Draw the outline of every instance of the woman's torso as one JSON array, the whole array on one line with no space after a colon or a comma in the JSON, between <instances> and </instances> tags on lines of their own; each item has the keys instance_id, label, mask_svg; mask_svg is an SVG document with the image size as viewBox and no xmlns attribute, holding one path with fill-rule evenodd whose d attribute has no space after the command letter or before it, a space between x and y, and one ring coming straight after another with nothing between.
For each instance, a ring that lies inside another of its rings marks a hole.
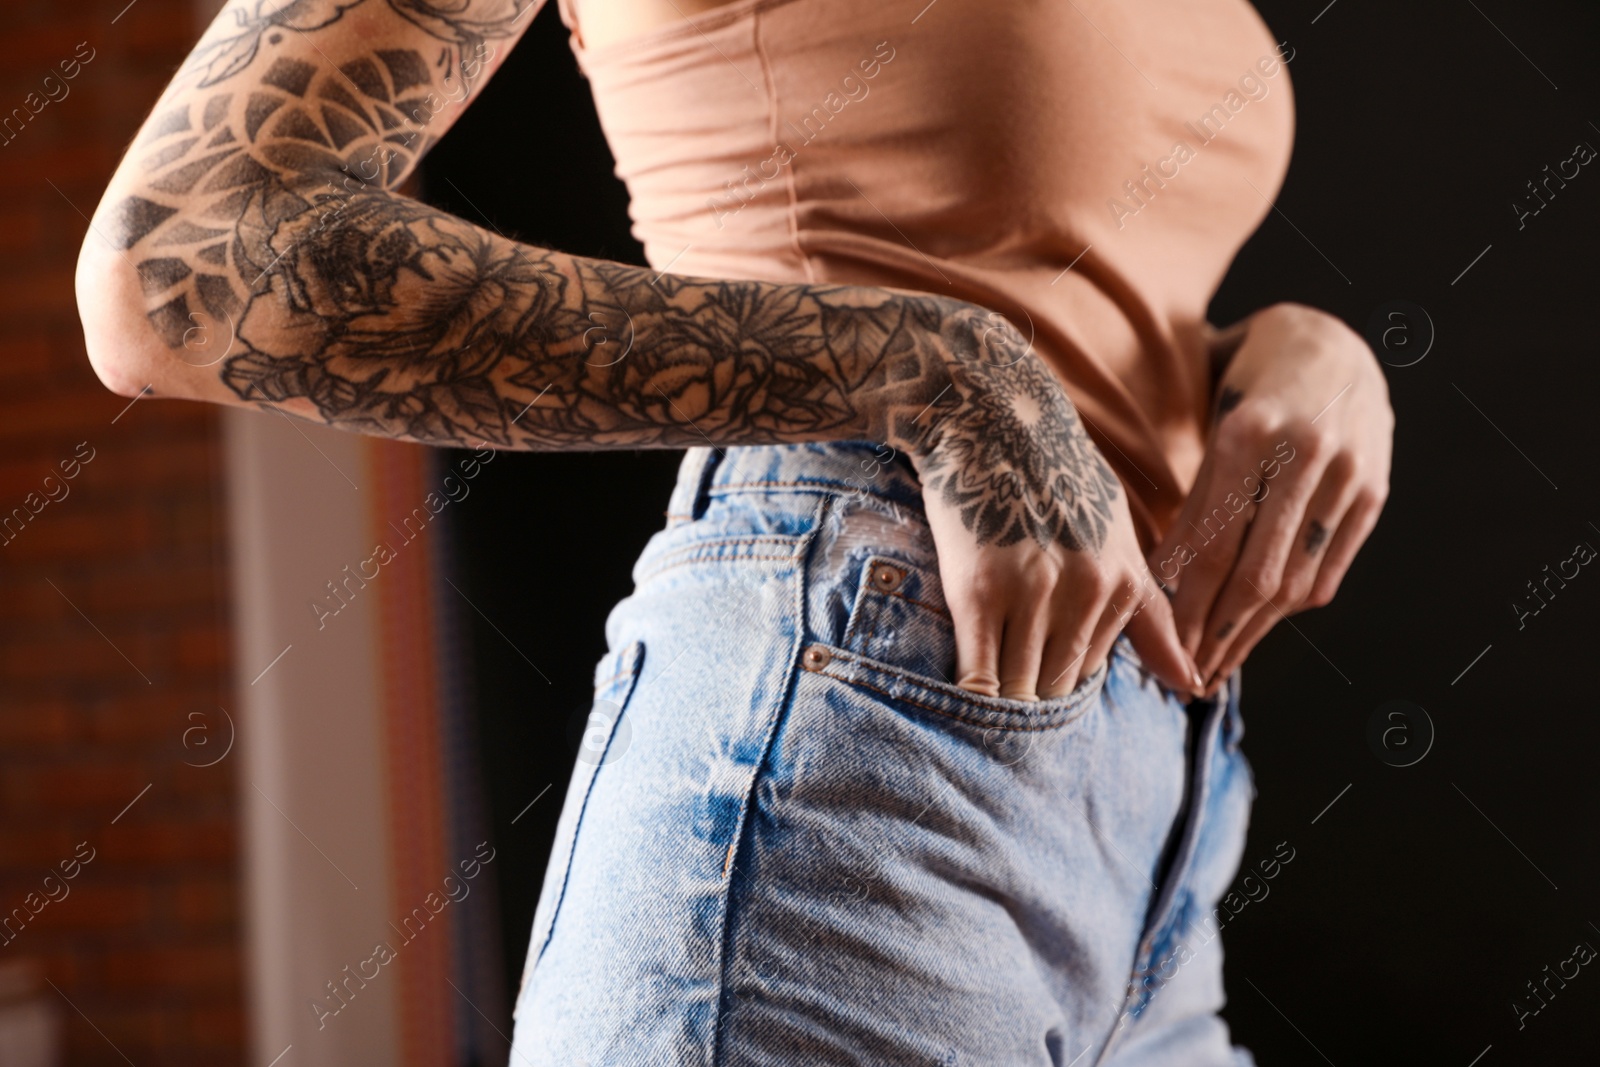
<instances>
[{"instance_id":1,"label":"woman's torso","mask_svg":"<svg viewBox=\"0 0 1600 1067\"><path fill-rule=\"evenodd\" d=\"M881 285L943 293L995 308L1011 318L1058 373L1130 496L1147 547L1176 516L1203 454L1211 386L1202 332L1207 304L1240 245L1268 211L1287 166L1294 118L1288 76L1264 25L1245 0L1028 0L996 5L967 0L748 0L613 4L610 0L559 0L630 199L634 230L654 268L683 274Z\"/></svg>"}]
</instances>

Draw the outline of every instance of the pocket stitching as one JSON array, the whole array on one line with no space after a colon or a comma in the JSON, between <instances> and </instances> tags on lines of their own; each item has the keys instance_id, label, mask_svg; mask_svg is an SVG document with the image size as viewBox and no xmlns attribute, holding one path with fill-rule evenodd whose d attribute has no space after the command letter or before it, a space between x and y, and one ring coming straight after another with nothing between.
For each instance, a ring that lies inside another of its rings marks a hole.
<instances>
[{"instance_id":1,"label":"pocket stitching","mask_svg":"<svg viewBox=\"0 0 1600 1067\"><path fill-rule=\"evenodd\" d=\"M958 705L967 704L976 712L1016 718L1051 718L1050 722L1038 723L995 721L963 715L956 711L917 699L915 694L894 693L864 679L839 674L824 667L810 671L849 685L865 688L881 694L889 701L908 704L968 725L1017 732L1039 732L1061 728L1077 721L1093 707L1093 698L1099 695L1109 674L1110 660L1082 684L1085 688L1061 698L1061 707L1043 711L1033 711L1011 706L988 706L983 702L1002 698L991 698L975 693L947 693L936 687L932 680L887 663L824 644L832 657L856 664L863 669L893 676L909 687L942 697Z\"/></svg>"},{"instance_id":2,"label":"pocket stitching","mask_svg":"<svg viewBox=\"0 0 1600 1067\"><path fill-rule=\"evenodd\" d=\"M915 694L897 695L864 679L849 678L822 668L812 671L880 693L892 701L899 701L972 726L1027 732L1055 729L1073 723L1085 709L1078 708L1105 687L1114 657L1109 655L1096 677L1083 678L1069 694L1035 703L988 696L959 689L948 680L875 658L860 649L866 605L871 598L894 599L914 606L950 623L954 621L948 609L904 592L904 583L888 591L873 585L870 576L881 563L921 575L924 583L938 580L937 565L874 551L862 564L857 592L840 646L816 641L835 657L857 664L860 668L892 677L902 686L928 693L930 700L915 699ZM881 620L875 612L864 637L868 649ZM934 699L973 710L970 716L935 703ZM1028 721L1049 717L1049 722Z\"/></svg>"}]
</instances>

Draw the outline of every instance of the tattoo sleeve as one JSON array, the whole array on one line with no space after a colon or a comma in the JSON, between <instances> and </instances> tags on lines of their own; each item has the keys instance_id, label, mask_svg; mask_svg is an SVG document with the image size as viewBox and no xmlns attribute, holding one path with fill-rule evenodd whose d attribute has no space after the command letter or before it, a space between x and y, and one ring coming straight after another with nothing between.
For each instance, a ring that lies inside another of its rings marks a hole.
<instances>
[{"instance_id":1,"label":"tattoo sleeve","mask_svg":"<svg viewBox=\"0 0 1600 1067\"><path fill-rule=\"evenodd\" d=\"M535 0L232 0L190 56L135 142L101 211L105 234L136 270L149 326L169 356L172 380L208 380L213 395L310 413L345 429L430 443L532 449L675 447L873 438L917 453L936 440L946 446L925 472L981 539L1099 546L1116 485L1049 371L1033 355L1001 365L983 356L983 308L950 298L875 288L690 278L514 243L395 191L485 75L495 46L519 34Z\"/></svg>"}]
</instances>

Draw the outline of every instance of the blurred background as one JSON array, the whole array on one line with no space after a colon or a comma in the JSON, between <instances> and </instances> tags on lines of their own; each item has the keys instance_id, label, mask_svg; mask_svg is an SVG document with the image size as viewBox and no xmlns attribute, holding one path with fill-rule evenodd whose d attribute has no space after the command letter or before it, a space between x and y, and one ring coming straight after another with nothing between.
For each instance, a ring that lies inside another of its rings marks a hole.
<instances>
[{"instance_id":1,"label":"blurred background","mask_svg":"<svg viewBox=\"0 0 1600 1067\"><path fill-rule=\"evenodd\" d=\"M362 439L264 414L110 395L86 363L73 302L72 267L92 209L125 144L214 9L202 0L11 1L0 38L0 809L0 1064L502 1064L532 911L612 604L629 591L631 560L661 522L677 454L474 455ZM1385 364L1398 420L1392 498L1334 605L1281 625L1246 665L1243 702L1259 792L1244 864L1294 854L1226 924L1230 1025L1263 1065L1591 1063L1600 980L1586 965L1600 943L1595 653L1600 584L1585 562L1600 544L1595 295L1600 172L1595 50L1600 10L1576 0L1458 0L1382 6L1358 0L1261 0L1256 7L1288 48L1299 119L1294 160L1283 192L1214 302L1219 325L1281 299L1323 306L1368 335ZM642 263L587 93L551 4L466 118L425 161L419 195L537 245ZM397 550L375 580L354 576L380 540Z\"/></svg>"}]
</instances>

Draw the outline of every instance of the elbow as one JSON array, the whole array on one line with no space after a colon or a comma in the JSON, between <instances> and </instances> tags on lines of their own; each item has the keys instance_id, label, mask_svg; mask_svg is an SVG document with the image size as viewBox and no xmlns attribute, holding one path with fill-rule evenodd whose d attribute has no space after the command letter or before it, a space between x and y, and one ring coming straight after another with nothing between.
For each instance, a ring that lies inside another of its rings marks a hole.
<instances>
[{"instance_id":1,"label":"elbow","mask_svg":"<svg viewBox=\"0 0 1600 1067\"><path fill-rule=\"evenodd\" d=\"M110 391L124 397L135 397L156 383L154 379L158 363L150 349L153 338L142 306L136 274L124 255L111 248L91 229L81 247L75 274L75 292L87 357L98 378Z\"/></svg>"}]
</instances>

